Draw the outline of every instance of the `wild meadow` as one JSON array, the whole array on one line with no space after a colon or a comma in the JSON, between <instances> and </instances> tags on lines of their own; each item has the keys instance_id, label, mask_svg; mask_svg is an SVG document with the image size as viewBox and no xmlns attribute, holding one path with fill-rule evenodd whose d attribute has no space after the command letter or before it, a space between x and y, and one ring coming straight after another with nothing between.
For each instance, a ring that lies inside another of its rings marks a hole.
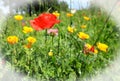
<instances>
[{"instance_id":1,"label":"wild meadow","mask_svg":"<svg viewBox=\"0 0 120 81\"><path fill-rule=\"evenodd\" d=\"M3 54L3 58L5 58L7 63L11 65L13 70L14 70L19 73L19 72L36 79L39 81L73 81L81 81L85 78L94 76L98 73L103 70L110 65L111 61L113 61L117 55L117 51L119 47L119 32L116 27L116 23L110 18L110 14L108 12L108 14L101 10L96 8L96 10L92 9L88 8L90 9L76 10L60 11L48 12L44 12L39 14L38 16L34 15L30 17L28 15L24 14L13 14L7 17L7 21L4 24L3 31L1 32L0 43L1 50Z\"/></svg>"}]
</instances>

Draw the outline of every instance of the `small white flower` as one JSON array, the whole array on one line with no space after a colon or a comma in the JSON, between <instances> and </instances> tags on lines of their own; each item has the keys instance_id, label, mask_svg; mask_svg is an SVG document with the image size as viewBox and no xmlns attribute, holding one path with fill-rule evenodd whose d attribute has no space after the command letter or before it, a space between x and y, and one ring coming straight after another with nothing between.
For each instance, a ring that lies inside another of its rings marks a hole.
<instances>
[{"instance_id":1,"label":"small white flower","mask_svg":"<svg viewBox=\"0 0 120 81\"><path fill-rule=\"evenodd\" d=\"M76 13L76 9L71 9L71 13L74 14Z\"/></svg>"}]
</instances>

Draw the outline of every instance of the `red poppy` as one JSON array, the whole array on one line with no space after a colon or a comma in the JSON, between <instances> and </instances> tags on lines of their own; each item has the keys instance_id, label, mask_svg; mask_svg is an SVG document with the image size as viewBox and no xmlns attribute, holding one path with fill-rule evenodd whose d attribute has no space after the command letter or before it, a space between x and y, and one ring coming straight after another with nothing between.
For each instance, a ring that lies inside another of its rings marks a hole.
<instances>
[{"instance_id":1,"label":"red poppy","mask_svg":"<svg viewBox=\"0 0 120 81\"><path fill-rule=\"evenodd\" d=\"M32 27L36 30L42 30L52 28L54 25L55 24L59 23L61 21L56 19L58 18L54 15L50 13L44 13L42 14L41 14L36 18L34 20L30 20L30 23Z\"/></svg>"},{"instance_id":2,"label":"red poppy","mask_svg":"<svg viewBox=\"0 0 120 81\"><path fill-rule=\"evenodd\" d=\"M85 54L89 54L87 53L93 52L94 54L95 50L94 46L91 46L89 49L87 46L84 46L83 53Z\"/></svg>"},{"instance_id":3,"label":"red poppy","mask_svg":"<svg viewBox=\"0 0 120 81\"><path fill-rule=\"evenodd\" d=\"M94 52L94 47L93 45L90 49L91 52Z\"/></svg>"}]
</instances>

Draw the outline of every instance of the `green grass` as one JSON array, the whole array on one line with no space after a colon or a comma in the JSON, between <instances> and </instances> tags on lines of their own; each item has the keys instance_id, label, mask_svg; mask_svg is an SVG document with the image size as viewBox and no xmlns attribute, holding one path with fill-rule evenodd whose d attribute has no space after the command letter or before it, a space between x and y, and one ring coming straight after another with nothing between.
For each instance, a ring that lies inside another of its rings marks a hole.
<instances>
[{"instance_id":1,"label":"green grass","mask_svg":"<svg viewBox=\"0 0 120 81\"><path fill-rule=\"evenodd\" d=\"M119 46L119 31L116 30L116 26L115 22L110 19L110 20L105 24L106 17L107 19L107 15L105 12L101 11L101 15L98 15L99 11L93 12L95 13L91 12L88 8L88 10L83 10L77 11L71 19L72 19L73 24L77 30L74 33L70 34L67 29L67 28L70 24L70 18L66 17L66 12L61 12L60 15L61 24L57 24L52 28L58 28L59 30L59 35L54 37L52 42L52 36L48 35L47 37L47 41L45 44L45 30L41 31L34 31L28 34L23 34L22 29L21 21L17 21L12 17L14 16L8 17L8 18L6 25L1 33L2 34L0 44L1 42L1 48L3 55L3 56L6 60L7 61L12 64L13 69L15 69L15 71L23 73L27 75L28 76L33 77L39 80L44 80L67 81L65 80L72 81L78 79L82 80L83 78L95 76L96 72L103 70L105 67L109 67L110 62L114 60L117 55L117 50ZM90 54L85 54L82 52L84 47L85 42L95 46L96 50L97 48L98 50L98 54L88 53ZM26 38L30 36L34 36L37 40L33 46L29 49L26 49L22 46L27 43ZM15 35L19 37L19 41L17 44L11 45L6 41L7 37L12 35ZM108 45L108 50L107 52L103 52L99 50L96 45L99 42L101 42ZM90 38L86 40L82 40L77 36L78 32L82 32L81 31L86 33L89 34ZM34 17L32 17L24 16L24 20L27 22L27 26L30 26L29 21L30 20L34 19ZM83 14L86 14L86 16L90 17L91 21L85 21L83 18ZM48 56L48 52L50 51L51 48L53 51L53 56ZM80 28L81 24L82 26L84 23L88 27L84 29ZM99 37L99 40L95 43L96 39L98 39ZM101 32L99 32L103 29L105 29Z\"/></svg>"}]
</instances>

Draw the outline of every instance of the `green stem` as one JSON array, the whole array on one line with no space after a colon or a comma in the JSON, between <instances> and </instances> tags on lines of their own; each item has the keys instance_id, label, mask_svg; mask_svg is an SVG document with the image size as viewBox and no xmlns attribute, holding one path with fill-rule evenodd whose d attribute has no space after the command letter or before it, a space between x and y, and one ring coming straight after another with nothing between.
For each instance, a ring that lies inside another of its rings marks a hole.
<instances>
[{"instance_id":1,"label":"green stem","mask_svg":"<svg viewBox=\"0 0 120 81\"><path fill-rule=\"evenodd\" d=\"M52 49L53 47L53 43L54 39L53 41L54 37L53 35L52 37Z\"/></svg>"},{"instance_id":2,"label":"green stem","mask_svg":"<svg viewBox=\"0 0 120 81\"><path fill-rule=\"evenodd\" d=\"M13 69L15 58L17 57L16 54L17 56L16 51L15 45L13 45L13 53L11 55L11 66L13 71ZM14 56L13 57L13 55L14 55Z\"/></svg>"},{"instance_id":3,"label":"green stem","mask_svg":"<svg viewBox=\"0 0 120 81\"><path fill-rule=\"evenodd\" d=\"M47 41L47 28L45 31L45 45Z\"/></svg>"},{"instance_id":4,"label":"green stem","mask_svg":"<svg viewBox=\"0 0 120 81\"><path fill-rule=\"evenodd\" d=\"M60 43L60 32L58 31L59 32L58 35L58 53L59 55ZM59 29L58 28L58 30L59 30Z\"/></svg>"},{"instance_id":5,"label":"green stem","mask_svg":"<svg viewBox=\"0 0 120 81\"><path fill-rule=\"evenodd\" d=\"M4 35L8 34L7 33L8 27L8 18L7 20L6 27L5 28Z\"/></svg>"},{"instance_id":6,"label":"green stem","mask_svg":"<svg viewBox=\"0 0 120 81\"><path fill-rule=\"evenodd\" d=\"M73 23L72 22L72 17L70 17L70 25L71 27ZM70 11L72 7L72 3L71 0L70 1Z\"/></svg>"},{"instance_id":7,"label":"green stem","mask_svg":"<svg viewBox=\"0 0 120 81\"><path fill-rule=\"evenodd\" d=\"M71 55L72 49L71 51L72 45L72 39L68 39L70 40L70 49L69 47L70 51L70 57L71 59ZM70 34L70 36L71 36L71 35Z\"/></svg>"},{"instance_id":8,"label":"green stem","mask_svg":"<svg viewBox=\"0 0 120 81\"><path fill-rule=\"evenodd\" d=\"M101 28L101 29L96 40L93 45L94 46L98 41L102 34L100 33L103 33L104 29L105 29L108 22L110 18L111 14L119 0L117 0L113 6L108 16L105 21L104 25L103 23L103 28Z\"/></svg>"},{"instance_id":9,"label":"green stem","mask_svg":"<svg viewBox=\"0 0 120 81\"><path fill-rule=\"evenodd\" d=\"M108 38L114 33L113 29L112 32L108 33L110 34L106 36L104 40L108 40Z\"/></svg>"},{"instance_id":10,"label":"green stem","mask_svg":"<svg viewBox=\"0 0 120 81\"><path fill-rule=\"evenodd\" d=\"M70 40L70 44L69 43L70 49L69 47L70 53L70 58L71 56L71 49L72 43L71 42L72 42L70 38L67 39ZM70 15L70 27L71 27L73 23L72 22L72 17ZM72 4L71 0L70 1L70 9L71 11ZM67 33L67 35L68 35L68 34Z\"/></svg>"}]
</instances>

